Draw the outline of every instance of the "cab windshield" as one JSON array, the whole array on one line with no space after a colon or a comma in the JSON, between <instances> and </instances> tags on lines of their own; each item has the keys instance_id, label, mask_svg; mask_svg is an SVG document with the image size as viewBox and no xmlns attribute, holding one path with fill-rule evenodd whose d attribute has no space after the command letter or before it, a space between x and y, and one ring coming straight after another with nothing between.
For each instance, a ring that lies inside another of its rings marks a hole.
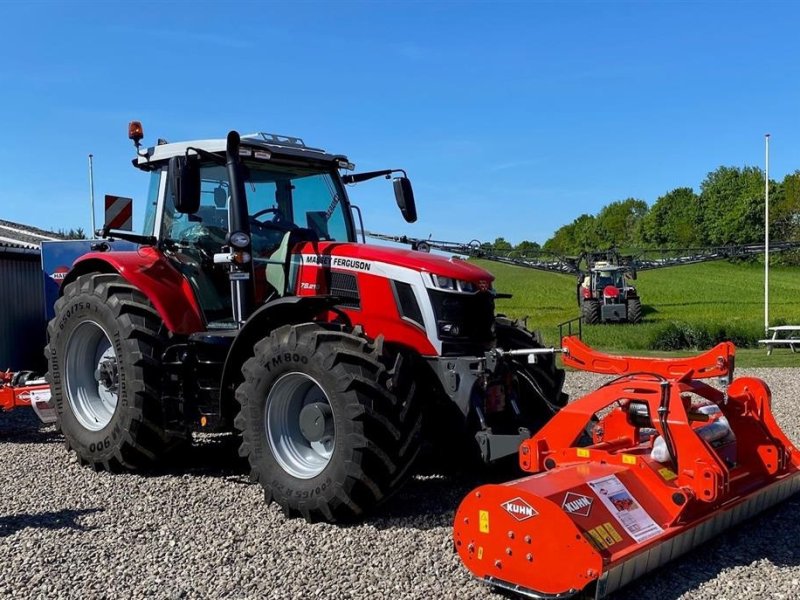
<instances>
[{"instance_id":1,"label":"cab windshield","mask_svg":"<svg viewBox=\"0 0 800 600\"><path fill-rule=\"evenodd\" d=\"M621 271L602 271L597 274L597 287L602 288L608 286L613 286L621 289L624 285L624 278Z\"/></svg>"},{"instance_id":2,"label":"cab windshield","mask_svg":"<svg viewBox=\"0 0 800 600\"><path fill-rule=\"evenodd\" d=\"M354 241L353 229L349 214L345 211L344 194L339 180L330 173L299 167L273 167L262 163L246 164L245 183L254 257L267 257L278 247L287 232L300 228L322 241ZM182 214L175 211L171 189L167 189L161 233L161 239L184 245L199 245L216 252L224 244L228 230L230 195L227 170L224 166L208 165L201 167L201 200L199 210L193 214Z\"/></svg>"}]
</instances>

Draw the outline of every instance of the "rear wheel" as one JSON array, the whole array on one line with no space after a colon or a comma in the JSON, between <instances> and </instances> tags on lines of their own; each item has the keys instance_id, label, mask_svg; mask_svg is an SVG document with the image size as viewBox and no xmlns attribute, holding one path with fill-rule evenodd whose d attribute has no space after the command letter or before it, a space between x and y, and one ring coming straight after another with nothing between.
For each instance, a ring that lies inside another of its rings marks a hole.
<instances>
[{"instance_id":1,"label":"rear wheel","mask_svg":"<svg viewBox=\"0 0 800 600\"><path fill-rule=\"evenodd\" d=\"M65 438L67 447L76 453L81 463L108 470L135 469L152 463L173 446L186 440L186 434L166 431L160 403L161 370L160 355L164 340L160 332L161 318L143 294L116 274L89 274L81 276L66 286L63 296L55 303L55 316L48 326L49 342L45 352L49 362L48 376L59 427Z\"/></svg>"},{"instance_id":2,"label":"rear wheel","mask_svg":"<svg viewBox=\"0 0 800 600\"><path fill-rule=\"evenodd\" d=\"M331 522L353 519L381 502L398 489L408 476L419 450L422 417L413 387L413 378L403 367L404 359L391 360L379 344L373 344L360 336L309 323L282 327L255 345L254 354L243 366L244 381L235 393L241 409L234 423L243 436L240 454L249 460L252 478L262 484L267 501L275 500L288 516L301 515L310 521L324 520Z\"/></svg>"},{"instance_id":3,"label":"rear wheel","mask_svg":"<svg viewBox=\"0 0 800 600\"><path fill-rule=\"evenodd\" d=\"M642 309L641 302L639 298L632 298L627 301L627 315L629 323L637 324L641 322L642 318Z\"/></svg>"},{"instance_id":4,"label":"rear wheel","mask_svg":"<svg viewBox=\"0 0 800 600\"><path fill-rule=\"evenodd\" d=\"M596 299L584 299L582 306L582 314L585 324L596 324L600 322L600 302Z\"/></svg>"}]
</instances>

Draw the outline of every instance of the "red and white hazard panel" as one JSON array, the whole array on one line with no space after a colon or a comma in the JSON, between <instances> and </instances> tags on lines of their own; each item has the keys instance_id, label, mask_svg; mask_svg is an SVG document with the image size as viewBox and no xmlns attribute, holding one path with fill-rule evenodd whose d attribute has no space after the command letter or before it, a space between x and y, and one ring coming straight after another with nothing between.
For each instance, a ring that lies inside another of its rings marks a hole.
<instances>
[{"instance_id":1,"label":"red and white hazard panel","mask_svg":"<svg viewBox=\"0 0 800 600\"><path fill-rule=\"evenodd\" d=\"M129 198L111 195L106 194L105 197L105 225L110 229L127 230L132 232L132 206L133 200Z\"/></svg>"}]
</instances>

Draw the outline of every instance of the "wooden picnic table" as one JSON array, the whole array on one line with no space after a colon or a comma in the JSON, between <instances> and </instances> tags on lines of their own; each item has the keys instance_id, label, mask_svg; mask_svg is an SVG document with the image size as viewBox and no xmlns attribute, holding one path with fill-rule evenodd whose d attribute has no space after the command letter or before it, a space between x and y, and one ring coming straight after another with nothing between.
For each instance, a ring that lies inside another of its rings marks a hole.
<instances>
[{"instance_id":1,"label":"wooden picnic table","mask_svg":"<svg viewBox=\"0 0 800 600\"><path fill-rule=\"evenodd\" d=\"M771 355L773 348L777 346L788 346L793 352L797 352L795 346L800 344L800 326L792 325L781 325L781 326L768 327L768 331L772 331L772 337L766 339L758 340L758 343L766 345L767 350L767 354Z\"/></svg>"}]
</instances>

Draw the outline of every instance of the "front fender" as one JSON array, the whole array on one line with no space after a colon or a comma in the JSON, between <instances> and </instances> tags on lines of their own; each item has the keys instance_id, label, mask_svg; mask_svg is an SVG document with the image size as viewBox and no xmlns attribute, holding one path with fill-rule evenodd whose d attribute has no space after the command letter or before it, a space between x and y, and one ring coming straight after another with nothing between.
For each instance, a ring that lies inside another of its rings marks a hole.
<instances>
[{"instance_id":1,"label":"front fender","mask_svg":"<svg viewBox=\"0 0 800 600\"><path fill-rule=\"evenodd\" d=\"M100 272L111 273L115 272L137 288L148 298L160 315L166 327L173 333L187 335L204 329L204 321L201 309L189 282L164 256L159 250L153 247L141 247L135 251L90 252L77 259L72 268L63 281L61 289L81 275Z\"/></svg>"}]
</instances>

